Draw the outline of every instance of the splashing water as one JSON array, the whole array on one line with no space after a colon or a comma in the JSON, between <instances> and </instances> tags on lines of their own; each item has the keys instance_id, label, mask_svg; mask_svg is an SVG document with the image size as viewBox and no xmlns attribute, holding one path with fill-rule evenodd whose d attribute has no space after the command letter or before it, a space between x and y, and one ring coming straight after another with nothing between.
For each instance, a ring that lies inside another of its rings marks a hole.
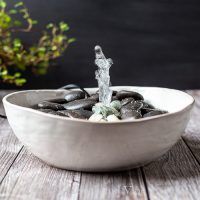
<instances>
[{"instance_id":1,"label":"splashing water","mask_svg":"<svg viewBox=\"0 0 200 200\"><path fill-rule=\"evenodd\" d=\"M104 55L100 46L95 46L95 57L96 55L95 63L98 67L98 70L95 71L96 78L98 82L99 90L99 101L103 103L105 106L109 106L111 101L112 95L112 90L109 88L110 82L109 70L111 66L113 63L112 59L108 58L108 60Z\"/></svg>"}]
</instances>

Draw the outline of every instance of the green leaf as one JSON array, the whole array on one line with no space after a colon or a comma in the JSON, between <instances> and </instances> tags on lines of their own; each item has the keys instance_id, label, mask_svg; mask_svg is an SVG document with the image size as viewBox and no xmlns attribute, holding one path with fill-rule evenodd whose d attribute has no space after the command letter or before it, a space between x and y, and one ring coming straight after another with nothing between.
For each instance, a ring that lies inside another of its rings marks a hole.
<instances>
[{"instance_id":1,"label":"green leaf","mask_svg":"<svg viewBox=\"0 0 200 200\"><path fill-rule=\"evenodd\" d=\"M17 59L20 61L22 60L22 55L20 54L16 54Z\"/></svg>"},{"instance_id":2,"label":"green leaf","mask_svg":"<svg viewBox=\"0 0 200 200\"><path fill-rule=\"evenodd\" d=\"M61 22L60 21L59 26L62 32L63 30L63 32L69 30L69 27L67 23Z\"/></svg>"},{"instance_id":3,"label":"green leaf","mask_svg":"<svg viewBox=\"0 0 200 200\"><path fill-rule=\"evenodd\" d=\"M13 75L17 78L19 78L21 75L21 73L18 72Z\"/></svg>"},{"instance_id":4,"label":"green leaf","mask_svg":"<svg viewBox=\"0 0 200 200\"><path fill-rule=\"evenodd\" d=\"M8 71L4 69L3 71L0 71L0 75L2 76L6 76L8 73Z\"/></svg>"},{"instance_id":5,"label":"green leaf","mask_svg":"<svg viewBox=\"0 0 200 200\"><path fill-rule=\"evenodd\" d=\"M30 52L34 52L38 49L34 46L33 46L29 48Z\"/></svg>"},{"instance_id":6,"label":"green leaf","mask_svg":"<svg viewBox=\"0 0 200 200\"><path fill-rule=\"evenodd\" d=\"M19 48L20 48L22 44L21 43L20 39L14 39L13 43L14 47Z\"/></svg>"},{"instance_id":7,"label":"green leaf","mask_svg":"<svg viewBox=\"0 0 200 200\"><path fill-rule=\"evenodd\" d=\"M52 52L53 51L57 50L57 45L56 47L55 45L51 47Z\"/></svg>"},{"instance_id":8,"label":"green leaf","mask_svg":"<svg viewBox=\"0 0 200 200\"><path fill-rule=\"evenodd\" d=\"M55 39L55 42L62 43L64 39L65 41L66 38L67 37L63 35L59 35L53 39Z\"/></svg>"},{"instance_id":9,"label":"green leaf","mask_svg":"<svg viewBox=\"0 0 200 200\"><path fill-rule=\"evenodd\" d=\"M74 38L69 38L68 41L69 44L75 42L77 40Z\"/></svg>"},{"instance_id":10,"label":"green leaf","mask_svg":"<svg viewBox=\"0 0 200 200\"><path fill-rule=\"evenodd\" d=\"M32 24L34 25L38 23L38 21L36 20L32 20Z\"/></svg>"},{"instance_id":11,"label":"green leaf","mask_svg":"<svg viewBox=\"0 0 200 200\"><path fill-rule=\"evenodd\" d=\"M42 47L38 48L38 51L43 53L44 51L45 53L46 49L45 47Z\"/></svg>"},{"instance_id":12,"label":"green leaf","mask_svg":"<svg viewBox=\"0 0 200 200\"><path fill-rule=\"evenodd\" d=\"M0 27L4 29L10 28L9 27L11 23L11 17L7 14L3 12L0 12Z\"/></svg>"},{"instance_id":13,"label":"green leaf","mask_svg":"<svg viewBox=\"0 0 200 200\"><path fill-rule=\"evenodd\" d=\"M23 39L22 41L15 37L19 34L13 34L15 27L17 32L30 32L33 24L37 24L37 21L31 18L28 10L21 1L15 4L14 9L7 10L3 8L7 7L6 0L0 0L0 56L0 78L1 80L10 84L15 84L19 86L23 85L26 81L26 79L22 78L20 72L29 68L34 72L38 72L38 74L46 74L50 62L58 57L60 57L69 44L75 41L75 38L68 38L66 34L63 33L69 29L69 25L64 22L60 22L58 25L51 23L46 26L49 31L45 29L42 35L37 43L29 46L27 44L23 44ZM18 14L22 16L16 18L13 17L14 14ZM10 69L16 71L14 74L10 74ZM18 28L17 30L17 26L23 27L22 29ZM29 37L29 35L26 36Z\"/></svg>"},{"instance_id":14,"label":"green leaf","mask_svg":"<svg viewBox=\"0 0 200 200\"><path fill-rule=\"evenodd\" d=\"M1 8L5 8L7 4L6 3L4 0L0 0L0 6Z\"/></svg>"},{"instance_id":15,"label":"green leaf","mask_svg":"<svg viewBox=\"0 0 200 200\"><path fill-rule=\"evenodd\" d=\"M54 26L53 23L49 23L46 27L48 29L54 28L52 27Z\"/></svg>"},{"instance_id":16,"label":"green leaf","mask_svg":"<svg viewBox=\"0 0 200 200\"><path fill-rule=\"evenodd\" d=\"M17 14L17 10L13 9L12 8L9 12L9 14Z\"/></svg>"},{"instance_id":17,"label":"green leaf","mask_svg":"<svg viewBox=\"0 0 200 200\"><path fill-rule=\"evenodd\" d=\"M18 78L15 80L15 84L18 86L22 86L25 82L26 84L26 79L22 78Z\"/></svg>"},{"instance_id":18,"label":"green leaf","mask_svg":"<svg viewBox=\"0 0 200 200\"><path fill-rule=\"evenodd\" d=\"M22 22L18 20L15 20L14 23L15 26L21 26L22 24Z\"/></svg>"},{"instance_id":19,"label":"green leaf","mask_svg":"<svg viewBox=\"0 0 200 200\"><path fill-rule=\"evenodd\" d=\"M24 3L23 2L19 2L15 4L14 7L16 7L16 8L24 5Z\"/></svg>"},{"instance_id":20,"label":"green leaf","mask_svg":"<svg viewBox=\"0 0 200 200\"><path fill-rule=\"evenodd\" d=\"M3 46L3 50L8 53L12 52L12 49L8 46Z\"/></svg>"}]
</instances>

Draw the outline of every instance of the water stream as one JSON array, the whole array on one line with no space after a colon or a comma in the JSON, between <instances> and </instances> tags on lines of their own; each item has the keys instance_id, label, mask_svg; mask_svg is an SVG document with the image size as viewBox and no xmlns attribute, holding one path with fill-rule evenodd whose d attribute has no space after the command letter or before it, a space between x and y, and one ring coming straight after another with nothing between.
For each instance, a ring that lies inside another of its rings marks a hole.
<instances>
[{"instance_id":1,"label":"water stream","mask_svg":"<svg viewBox=\"0 0 200 200\"><path fill-rule=\"evenodd\" d=\"M96 78L98 82L99 92L99 101L103 103L105 106L109 106L112 98L112 90L109 88L110 84L110 79L109 70L111 66L113 63L112 59L108 58L108 60L104 55L100 46L95 46L95 57L96 55L95 63L98 67L98 68L95 72Z\"/></svg>"}]
</instances>

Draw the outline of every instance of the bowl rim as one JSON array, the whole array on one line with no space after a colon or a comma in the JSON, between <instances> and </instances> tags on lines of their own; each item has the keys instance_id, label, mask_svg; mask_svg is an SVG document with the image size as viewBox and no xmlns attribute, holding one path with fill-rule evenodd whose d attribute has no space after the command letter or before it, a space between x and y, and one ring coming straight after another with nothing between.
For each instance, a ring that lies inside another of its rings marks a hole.
<instances>
[{"instance_id":1,"label":"bowl rim","mask_svg":"<svg viewBox=\"0 0 200 200\"><path fill-rule=\"evenodd\" d=\"M113 122L96 122L83 119L71 118L64 117L62 116L54 115L47 113L42 112L31 108L25 107L12 103L7 100L10 96L14 96L13 95L27 92L44 91L67 91L69 90L63 89L37 89L25 90L13 92L5 96L2 100L3 104L6 104L12 107L22 110L30 112L44 116L56 119L65 120L73 122L85 123L94 124L103 124L101 125L117 124L136 123L149 121L154 120L160 118L170 117L170 116L183 112L187 110L194 105L195 99L189 94L183 91L175 89L160 87L154 87L136 86L113 86L110 88L129 88L154 89L163 89L172 90L178 92L183 93L191 98L192 101L182 109L178 111L166 113L167 114L158 115L145 118L143 118L132 120L121 120ZM94 89L98 89L97 87L93 87L91 88L85 88L83 89L89 90ZM76 90L78 89L73 89Z\"/></svg>"}]
</instances>

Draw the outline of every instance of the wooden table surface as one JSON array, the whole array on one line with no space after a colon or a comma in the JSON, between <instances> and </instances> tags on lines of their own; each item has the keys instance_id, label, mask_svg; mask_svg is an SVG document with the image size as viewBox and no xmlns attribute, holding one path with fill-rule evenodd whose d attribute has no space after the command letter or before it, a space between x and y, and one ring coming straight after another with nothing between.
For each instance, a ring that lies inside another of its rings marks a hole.
<instances>
[{"instance_id":1,"label":"wooden table surface","mask_svg":"<svg viewBox=\"0 0 200 200\"><path fill-rule=\"evenodd\" d=\"M108 200L125 199L137 200L138 199L146 200L181 199L181 200L200 199L200 90L186 91L194 96L196 101L192 114L191 119L183 136L175 146L167 153L159 159L145 166L133 170L114 173L85 173L63 170L51 167L46 164L31 154L18 140L12 132L7 120L0 118L0 200L4 199L21 200L74 200L78 199L89 200L100 200L104 199ZM6 94L12 91L0 91L0 99ZM0 102L0 114L4 113L1 101Z\"/></svg>"}]
</instances>

